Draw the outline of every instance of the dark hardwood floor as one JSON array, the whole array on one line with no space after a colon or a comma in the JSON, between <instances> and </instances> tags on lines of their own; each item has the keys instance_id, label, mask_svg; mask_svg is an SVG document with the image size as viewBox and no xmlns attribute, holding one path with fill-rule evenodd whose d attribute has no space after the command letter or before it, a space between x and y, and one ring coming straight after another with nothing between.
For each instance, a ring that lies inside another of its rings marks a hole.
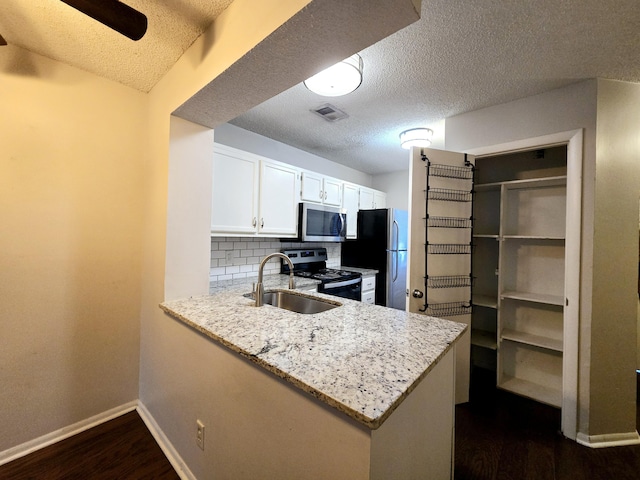
<instances>
[{"instance_id":1,"label":"dark hardwood floor","mask_svg":"<svg viewBox=\"0 0 640 480\"><path fill-rule=\"evenodd\" d=\"M559 432L560 410L493 388L493 374L489 377L476 372L473 377L470 403L456 406L455 466L455 480L640 480L640 446L617 447L602 449L591 449L566 439ZM0 480L81 480L174 480L179 478L137 413L134 411L89 430L0 467Z\"/></svg>"},{"instance_id":2,"label":"dark hardwood floor","mask_svg":"<svg viewBox=\"0 0 640 480\"><path fill-rule=\"evenodd\" d=\"M471 402L456 407L455 462L455 480L570 480L640 480L640 445L594 449L580 445L564 437L559 433L560 421L560 410L494 388L493 373L489 377L481 369L472 376Z\"/></svg>"},{"instance_id":3,"label":"dark hardwood floor","mask_svg":"<svg viewBox=\"0 0 640 480\"><path fill-rule=\"evenodd\" d=\"M4 465L0 467L0 480L6 480L144 480L175 480L180 479L136 411L134 411Z\"/></svg>"}]
</instances>

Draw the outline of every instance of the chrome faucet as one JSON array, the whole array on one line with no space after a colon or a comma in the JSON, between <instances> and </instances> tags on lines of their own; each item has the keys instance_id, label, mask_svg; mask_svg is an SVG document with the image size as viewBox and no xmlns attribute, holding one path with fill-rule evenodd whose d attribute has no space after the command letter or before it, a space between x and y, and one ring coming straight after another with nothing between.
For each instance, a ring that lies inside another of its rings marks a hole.
<instances>
[{"instance_id":1,"label":"chrome faucet","mask_svg":"<svg viewBox=\"0 0 640 480\"><path fill-rule=\"evenodd\" d=\"M295 288L293 272L294 268L290 258L286 254L275 252L264 257L259 266L257 283L254 290L255 302L255 306L259 307L263 305L263 297L264 293L263 280L263 270L265 265L271 258L280 257L286 260L289 265L289 289L293 289Z\"/></svg>"}]
</instances>

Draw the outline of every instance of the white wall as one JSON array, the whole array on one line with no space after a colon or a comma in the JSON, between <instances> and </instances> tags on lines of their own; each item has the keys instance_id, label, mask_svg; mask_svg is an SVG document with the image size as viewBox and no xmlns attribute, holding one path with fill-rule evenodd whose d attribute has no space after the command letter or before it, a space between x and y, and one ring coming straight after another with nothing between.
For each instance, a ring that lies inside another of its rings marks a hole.
<instances>
[{"instance_id":1,"label":"white wall","mask_svg":"<svg viewBox=\"0 0 640 480\"><path fill-rule=\"evenodd\" d=\"M371 175L358 171L288 145L226 123L216 127L215 132L216 143L222 144L298 167L357 184L371 187L372 180Z\"/></svg>"},{"instance_id":2,"label":"white wall","mask_svg":"<svg viewBox=\"0 0 640 480\"><path fill-rule=\"evenodd\" d=\"M409 182L409 170L377 175L373 177L372 188L386 192L386 206L389 208L395 208L404 210L408 210Z\"/></svg>"},{"instance_id":3,"label":"white wall","mask_svg":"<svg viewBox=\"0 0 640 480\"><path fill-rule=\"evenodd\" d=\"M146 138L146 95L111 81L8 45L0 53L1 114L0 119L0 299L0 463L3 452L65 428L138 399L142 217L145 194L143 186L145 151L141 139ZM23 72L15 60L25 54L29 69Z\"/></svg>"},{"instance_id":4,"label":"white wall","mask_svg":"<svg viewBox=\"0 0 640 480\"><path fill-rule=\"evenodd\" d=\"M211 194L213 130L172 116L171 120L168 198L167 213L167 251L173 254L167 256L165 274L165 300L180 298L190 295L205 294L209 292L208 275L208 265L210 257L210 227L207 223L199 222L199 218L211 218Z\"/></svg>"},{"instance_id":5,"label":"white wall","mask_svg":"<svg viewBox=\"0 0 640 480\"><path fill-rule=\"evenodd\" d=\"M636 363L637 308L637 266L638 238L635 221L638 216L638 200L640 192L640 84L598 79L595 205L591 333L590 434L606 434L608 430L621 431L630 424L635 427Z\"/></svg>"}]
</instances>

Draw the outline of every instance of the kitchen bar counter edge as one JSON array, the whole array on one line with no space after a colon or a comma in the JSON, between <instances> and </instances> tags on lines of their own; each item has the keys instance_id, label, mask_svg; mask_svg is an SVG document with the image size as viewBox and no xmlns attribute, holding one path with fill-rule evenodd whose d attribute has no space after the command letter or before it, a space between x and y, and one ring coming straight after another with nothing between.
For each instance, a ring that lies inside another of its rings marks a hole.
<instances>
[{"instance_id":1,"label":"kitchen bar counter edge","mask_svg":"<svg viewBox=\"0 0 640 480\"><path fill-rule=\"evenodd\" d=\"M251 291L252 279L212 283L209 295L164 302L160 306L166 313L184 323L371 429L377 429L429 373L467 329L464 324L316 293L303 293L341 302L343 306L319 314L303 315L270 306L255 307L252 300L242 295ZM284 275L271 275L265 278L265 289L285 288L288 277ZM297 288L308 288L314 281L298 282Z\"/></svg>"}]
</instances>

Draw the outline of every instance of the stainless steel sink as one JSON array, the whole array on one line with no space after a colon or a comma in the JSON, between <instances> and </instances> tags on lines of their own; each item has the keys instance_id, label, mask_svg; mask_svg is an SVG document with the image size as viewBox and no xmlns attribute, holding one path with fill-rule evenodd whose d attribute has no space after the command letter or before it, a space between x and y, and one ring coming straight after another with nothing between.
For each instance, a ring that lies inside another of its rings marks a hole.
<instances>
[{"instance_id":1,"label":"stainless steel sink","mask_svg":"<svg viewBox=\"0 0 640 480\"><path fill-rule=\"evenodd\" d=\"M323 312L341 306L342 304L323 299L310 297L297 294L286 291L270 291L263 294L263 303L291 311L303 314L313 314Z\"/></svg>"}]
</instances>

